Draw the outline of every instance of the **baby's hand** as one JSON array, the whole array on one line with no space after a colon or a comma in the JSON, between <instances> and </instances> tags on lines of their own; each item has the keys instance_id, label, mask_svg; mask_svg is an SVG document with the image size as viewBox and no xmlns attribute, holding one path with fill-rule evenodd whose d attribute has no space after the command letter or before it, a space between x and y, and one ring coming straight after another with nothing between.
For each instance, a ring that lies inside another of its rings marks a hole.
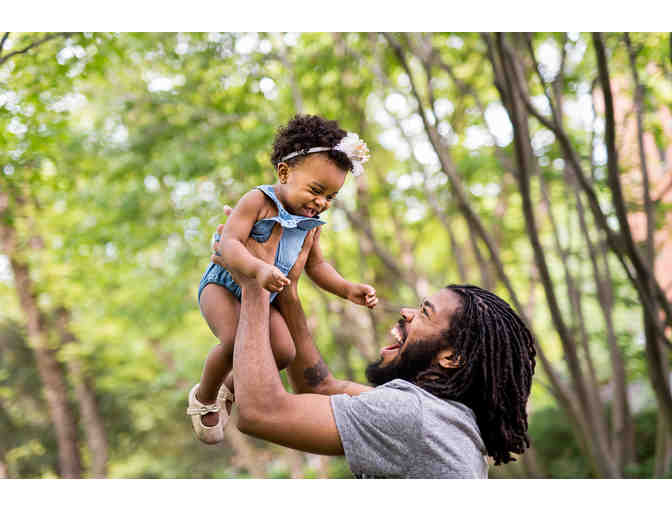
<instances>
[{"instance_id":1,"label":"baby's hand","mask_svg":"<svg viewBox=\"0 0 672 510\"><path fill-rule=\"evenodd\" d=\"M286 286L290 284L290 280L274 265L266 264L257 272L256 278L260 286L271 292L281 292Z\"/></svg>"},{"instance_id":2,"label":"baby's hand","mask_svg":"<svg viewBox=\"0 0 672 510\"><path fill-rule=\"evenodd\" d=\"M356 304L366 306L369 308L374 308L378 302L375 289L369 285L358 283L352 283L347 298L348 299Z\"/></svg>"}]
</instances>

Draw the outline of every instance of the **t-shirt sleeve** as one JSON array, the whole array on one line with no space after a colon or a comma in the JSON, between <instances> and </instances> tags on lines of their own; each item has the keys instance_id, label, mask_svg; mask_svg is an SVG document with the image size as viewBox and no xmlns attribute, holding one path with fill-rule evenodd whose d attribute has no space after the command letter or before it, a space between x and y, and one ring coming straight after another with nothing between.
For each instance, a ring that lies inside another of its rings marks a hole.
<instances>
[{"instance_id":1,"label":"t-shirt sleeve","mask_svg":"<svg viewBox=\"0 0 672 510\"><path fill-rule=\"evenodd\" d=\"M354 397L346 395L331 395L331 403L346 458L353 475L357 477L399 477L404 475L410 462L409 452L419 439L419 429L421 421L421 405L417 395L402 390L382 387L366 392Z\"/></svg>"}]
</instances>

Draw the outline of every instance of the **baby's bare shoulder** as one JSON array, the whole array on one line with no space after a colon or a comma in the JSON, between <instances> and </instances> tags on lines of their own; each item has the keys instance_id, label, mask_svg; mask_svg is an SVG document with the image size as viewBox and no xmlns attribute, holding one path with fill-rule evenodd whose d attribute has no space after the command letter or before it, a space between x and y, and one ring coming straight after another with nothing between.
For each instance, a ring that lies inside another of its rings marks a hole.
<instances>
[{"instance_id":1,"label":"baby's bare shoulder","mask_svg":"<svg viewBox=\"0 0 672 510\"><path fill-rule=\"evenodd\" d=\"M278 215L278 210L272 199L259 189L253 189L246 194L251 194L253 198L257 212L257 220L274 217Z\"/></svg>"},{"instance_id":2,"label":"baby's bare shoulder","mask_svg":"<svg viewBox=\"0 0 672 510\"><path fill-rule=\"evenodd\" d=\"M248 217L255 218L255 221L275 216L278 214L277 208L271 199L259 189L252 189L243 195L236 205L235 208L239 213Z\"/></svg>"}]
</instances>

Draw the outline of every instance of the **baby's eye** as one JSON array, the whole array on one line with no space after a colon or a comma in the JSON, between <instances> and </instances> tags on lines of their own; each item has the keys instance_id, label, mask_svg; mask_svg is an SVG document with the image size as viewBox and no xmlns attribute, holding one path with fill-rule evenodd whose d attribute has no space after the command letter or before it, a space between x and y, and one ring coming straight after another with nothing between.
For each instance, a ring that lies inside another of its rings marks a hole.
<instances>
[{"instance_id":1,"label":"baby's eye","mask_svg":"<svg viewBox=\"0 0 672 510\"><path fill-rule=\"evenodd\" d=\"M310 192L315 195L319 195L321 193L320 190L314 189L316 188L312 188L311 187Z\"/></svg>"},{"instance_id":2,"label":"baby's eye","mask_svg":"<svg viewBox=\"0 0 672 510\"><path fill-rule=\"evenodd\" d=\"M335 197L335 195L330 195L326 197L328 201L330 201L334 199Z\"/></svg>"}]
</instances>

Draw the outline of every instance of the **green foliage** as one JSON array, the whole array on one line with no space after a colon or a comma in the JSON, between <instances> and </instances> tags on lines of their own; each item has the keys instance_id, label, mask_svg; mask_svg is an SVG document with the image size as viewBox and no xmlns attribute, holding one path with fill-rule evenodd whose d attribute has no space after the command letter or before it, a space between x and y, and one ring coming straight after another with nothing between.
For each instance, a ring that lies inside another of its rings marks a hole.
<instances>
[{"instance_id":1,"label":"green foliage","mask_svg":"<svg viewBox=\"0 0 672 510\"><path fill-rule=\"evenodd\" d=\"M346 129L360 133L373 152L363 179L348 178L339 196L344 208L369 220L377 243L404 269L416 271L432 290L460 279L448 229L464 254L469 282L482 284L482 275L470 242L472 231L459 211L453 188L432 155L406 72L382 34L358 33L329 34L211 33L82 34L61 35L0 65L0 192L9 194L7 209L0 206L0 220L16 229L22 260L28 263L41 310L48 315L61 305L71 311L77 346L71 348L91 375L110 446L109 474L113 477L250 477L246 468L234 467L232 448L209 448L194 442L184 411L187 389L198 379L205 355L215 340L200 315L196 301L197 284L209 260L209 240L226 204L233 205L248 188L275 180L269 156L275 130L292 117L301 103L304 111L336 119ZM419 58L408 59L421 101L446 139L471 204L496 240L507 274L524 300L534 295L533 326L551 361L564 376L563 354L536 276L531 274L533 259L514 175L517 163L511 141L492 143L487 113L502 108L483 36L475 33L445 34L393 34L408 51L421 49L425 35L462 84L436 65L432 69L433 105ZM343 302L302 281L300 291L321 352L336 375L363 380L367 353L374 352L398 315L397 306L417 302L417 290L394 275L340 210L332 207L321 242L327 258L348 279L373 283L383 302L375 314L344 315ZM41 384L21 324L23 319L6 258L0 254L0 456L15 477L50 477L58 473L56 443L41 394ZM535 119L529 130L542 141L535 154L539 172L548 184L552 208L573 270L579 275L600 380L606 384L611 378L603 317L584 242L580 237L574 198L567 193L562 150ZM591 167L593 137L603 139L603 131L579 120L597 73L589 34L537 33L531 40L536 51L567 50L567 65L560 89L566 97L569 138L592 176L601 204L608 211L611 197L602 161ZM660 149L669 146L669 132L656 114L671 102L672 89L661 73L670 71L667 34L631 34L646 93L647 131ZM532 415L529 429L544 464L557 477L590 476L588 463L559 410L549 407ZM608 259L615 294L614 317L630 380L646 378L647 370L641 343L641 310L634 290L616 260ZM539 227L563 311L570 310L561 255L555 252L546 210L539 210ZM618 34L608 36L611 72L627 81L631 71ZM2 55L42 39L46 34L11 33ZM654 445L651 414L637 416L641 449ZM650 476L652 452L640 450L632 476ZM331 459L329 477L350 477L345 460ZM535 101L550 87L532 74L528 80ZM550 402L550 394L536 384L532 393L537 408ZM291 470L283 463L269 466L267 477L288 477ZM428 191L435 196L448 228L430 204ZM531 187L535 204L542 201L537 178ZM658 203L660 228L670 204ZM305 476L321 475L305 461ZM589 219L594 241L601 234ZM494 290L507 294L499 282ZM650 72L647 62L660 65Z\"/></svg>"}]
</instances>

